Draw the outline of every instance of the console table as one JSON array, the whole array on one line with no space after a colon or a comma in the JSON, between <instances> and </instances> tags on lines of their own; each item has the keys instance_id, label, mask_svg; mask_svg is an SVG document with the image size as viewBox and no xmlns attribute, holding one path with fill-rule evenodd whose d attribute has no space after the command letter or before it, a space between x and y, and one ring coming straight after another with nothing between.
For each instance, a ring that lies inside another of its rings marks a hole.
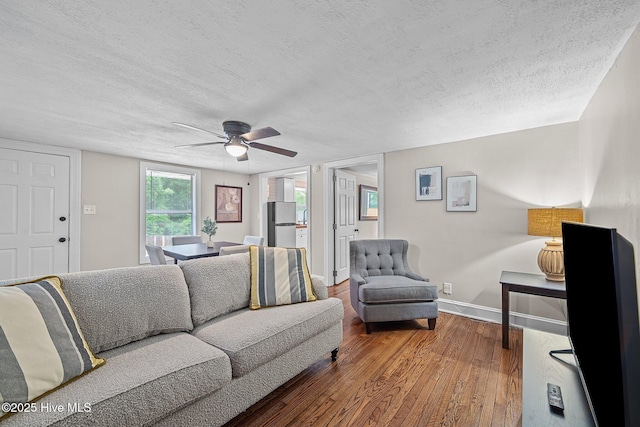
<instances>
[{"instance_id":1,"label":"console table","mask_svg":"<svg viewBox=\"0 0 640 427\"><path fill-rule=\"evenodd\" d=\"M549 356L549 350L570 349L568 337L526 328L523 331L523 375L522 427L539 426L575 426L586 427L595 426L572 354L557 355L562 361ZM560 386L565 409L562 414L552 412L549 406L547 398L547 382Z\"/></svg>"},{"instance_id":2,"label":"console table","mask_svg":"<svg viewBox=\"0 0 640 427\"><path fill-rule=\"evenodd\" d=\"M502 285L502 347L509 350L509 292L515 292L534 295L566 299L566 288L564 282L555 282L546 280L545 275L506 271L502 271L500 282Z\"/></svg>"}]
</instances>

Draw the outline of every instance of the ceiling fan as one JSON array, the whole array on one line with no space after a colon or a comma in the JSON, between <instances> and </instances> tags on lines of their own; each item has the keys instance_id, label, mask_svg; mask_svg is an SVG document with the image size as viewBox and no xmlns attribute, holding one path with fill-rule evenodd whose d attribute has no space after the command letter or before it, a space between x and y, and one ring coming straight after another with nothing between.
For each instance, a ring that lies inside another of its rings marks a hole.
<instances>
[{"instance_id":1,"label":"ceiling fan","mask_svg":"<svg viewBox=\"0 0 640 427\"><path fill-rule=\"evenodd\" d=\"M238 121L227 121L223 122L224 135L187 124L175 122L173 124L182 127L212 134L225 141L207 142L175 146L179 148L193 147L219 144L223 144L227 152L239 161L244 161L248 160L248 156L247 152L249 147L287 156L292 157L296 156L297 152L260 143L254 141L279 135L281 133L270 127L265 127L251 131L251 126L246 123Z\"/></svg>"}]
</instances>

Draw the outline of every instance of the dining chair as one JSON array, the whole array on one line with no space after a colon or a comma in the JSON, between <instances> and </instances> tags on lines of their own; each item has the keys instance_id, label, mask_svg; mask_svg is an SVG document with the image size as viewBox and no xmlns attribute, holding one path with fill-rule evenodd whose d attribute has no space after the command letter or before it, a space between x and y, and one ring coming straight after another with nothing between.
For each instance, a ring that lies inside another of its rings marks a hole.
<instances>
[{"instance_id":1,"label":"dining chair","mask_svg":"<svg viewBox=\"0 0 640 427\"><path fill-rule=\"evenodd\" d=\"M243 245L252 245L263 246L264 244L264 237L259 236L245 235L243 241Z\"/></svg>"},{"instance_id":2,"label":"dining chair","mask_svg":"<svg viewBox=\"0 0 640 427\"><path fill-rule=\"evenodd\" d=\"M219 256L223 256L233 254L248 252L251 245L235 245L233 246L229 246L221 247L219 250Z\"/></svg>"},{"instance_id":3,"label":"dining chair","mask_svg":"<svg viewBox=\"0 0 640 427\"><path fill-rule=\"evenodd\" d=\"M161 247L154 245L146 244L145 247L149 256L150 262L153 265L165 265L167 264L165 255Z\"/></svg>"},{"instance_id":4,"label":"dining chair","mask_svg":"<svg viewBox=\"0 0 640 427\"><path fill-rule=\"evenodd\" d=\"M172 245L181 245L185 244L202 243L202 241L201 236L191 235L189 236L173 236L172 239Z\"/></svg>"}]
</instances>

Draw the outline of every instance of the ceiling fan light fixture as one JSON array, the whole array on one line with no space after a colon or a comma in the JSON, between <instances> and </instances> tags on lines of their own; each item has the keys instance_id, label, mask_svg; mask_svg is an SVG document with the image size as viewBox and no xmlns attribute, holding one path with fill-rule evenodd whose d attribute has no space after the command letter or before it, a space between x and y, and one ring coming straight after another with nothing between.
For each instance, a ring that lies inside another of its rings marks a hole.
<instances>
[{"instance_id":1,"label":"ceiling fan light fixture","mask_svg":"<svg viewBox=\"0 0 640 427\"><path fill-rule=\"evenodd\" d=\"M232 135L230 140L225 146L226 151L232 156L239 157L243 155L247 152L248 148L245 144L243 144L238 136Z\"/></svg>"},{"instance_id":2,"label":"ceiling fan light fixture","mask_svg":"<svg viewBox=\"0 0 640 427\"><path fill-rule=\"evenodd\" d=\"M248 160L248 147L290 157L295 157L297 152L264 144L255 141L280 135L280 132L270 127L265 127L253 130L250 125L244 122L234 121L224 121L223 126L225 135L218 134L214 132L194 126L177 122L173 122L173 124L183 127L213 134L224 140L222 141L198 143L178 146L176 147L194 147L218 144L223 144L228 154L234 157L239 161L244 161Z\"/></svg>"}]
</instances>

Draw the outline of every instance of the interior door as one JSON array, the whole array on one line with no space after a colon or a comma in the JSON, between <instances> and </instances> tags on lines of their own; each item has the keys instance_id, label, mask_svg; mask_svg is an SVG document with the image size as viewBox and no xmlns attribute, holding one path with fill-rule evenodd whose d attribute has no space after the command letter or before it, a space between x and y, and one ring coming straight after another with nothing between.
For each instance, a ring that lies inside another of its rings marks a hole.
<instances>
[{"instance_id":1,"label":"interior door","mask_svg":"<svg viewBox=\"0 0 640 427\"><path fill-rule=\"evenodd\" d=\"M356 239L356 211L357 207L356 198L356 177L341 170L334 170L334 195L335 199L334 204L334 246L334 284L338 284L349 278L349 242Z\"/></svg>"},{"instance_id":2,"label":"interior door","mask_svg":"<svg viewBox=\"0 0 640 427\"><path fill-rule=\"evenodd\" d=\"M63 273L69 271L69 182L70 164L69 157L0 148L0 279L5 279Z\"/></svg>"}]
</instances>

